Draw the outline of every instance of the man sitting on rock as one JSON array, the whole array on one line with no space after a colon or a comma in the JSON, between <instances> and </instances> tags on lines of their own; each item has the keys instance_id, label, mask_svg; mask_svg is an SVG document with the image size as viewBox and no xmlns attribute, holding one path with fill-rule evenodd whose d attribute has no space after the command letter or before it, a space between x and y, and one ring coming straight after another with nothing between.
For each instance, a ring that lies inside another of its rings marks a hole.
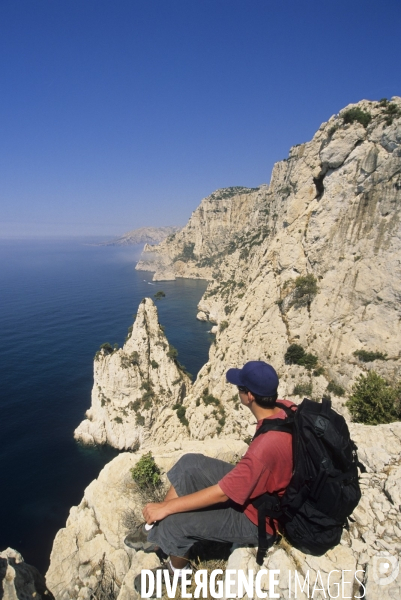
<instances>
[{"instance_id":1,"label":"man sitting on rock","mask_svg":"<svg viewBox=\"0 0 401 600\"><path fill-rule=\"evenodd\" d=\"M242 459L235 465L199 454L185 454L167 474L171 486L163 502L147 504L142 511L147 524L154 527L148 532L143 528L125 538L125 544L132 548L152 553L159 547L171 560L159 568L168 568L171 574L178 570L180 574L187 567L189 550L197 540L206 540L220 542L230 542L244 546L258 544L258 513L251 501L266 492L283 494L292 476L292 436L288 433L273 431L254 438ZM272 366L262 361L250 361L241 369L229 369L226 375L228 382L237 386L241 403L250 410L257 420L257 429L265 418L286 418L285 411L276 404L279 379L276 372ZM271 520L266 518L266 531L269 546L275 542L275 536ZM140 575L135 580L135 588L140 592ZM288 401L283 401L288 406L293 404Z\"/></svg>"}]
</instances>

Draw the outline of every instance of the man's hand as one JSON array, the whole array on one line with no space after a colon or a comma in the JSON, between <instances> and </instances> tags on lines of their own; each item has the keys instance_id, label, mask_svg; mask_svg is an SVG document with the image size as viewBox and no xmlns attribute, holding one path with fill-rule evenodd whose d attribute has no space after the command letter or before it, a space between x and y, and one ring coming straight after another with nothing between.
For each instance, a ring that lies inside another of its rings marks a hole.
<instances>
[{"instance_id":1,"label":"man's hand","mask_svg":"<svg viewBox=\"0 0 401 600\"><path fill-rule=\"evenodd\" d=\"M161 521L163 519L169 514L166 509L168 502L161 502L159 503L150 503L145 506L142 512L145 519L146 523L150 525L157 521Z\"/></svg>"},{"instance_id":2,"label":"man's hand","mask_svg":"<svg viewBox=\"0 0 401 600\"><path fill-rule=\"evenodd\" d=\"M218 484L212 486L191 494L171 499L160 503L150 503L145 506L142 512L145 519L148 524L152 524L156 521L159 521L172 514L197 510L210 506L226 502L228 498L224 493Z\"/></svg>"}]
</instances>

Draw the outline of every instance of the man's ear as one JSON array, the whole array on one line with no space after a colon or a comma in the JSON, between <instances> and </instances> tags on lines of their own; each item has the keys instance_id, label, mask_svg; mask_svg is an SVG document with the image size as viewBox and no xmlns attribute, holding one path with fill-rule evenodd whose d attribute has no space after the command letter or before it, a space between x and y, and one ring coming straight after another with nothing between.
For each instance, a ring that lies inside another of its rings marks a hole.
<instances>
[{"instance_id":1,"label":"man's ear","mask_svg":"<svg viewBox=\"0 0 401 600\"><path fill-rule=\"evenodd\" d=\"M248 400L252 402L255 401L255 398L253 394L251 393L253 392L248 391Z\"/></svg>"}]
</instances>

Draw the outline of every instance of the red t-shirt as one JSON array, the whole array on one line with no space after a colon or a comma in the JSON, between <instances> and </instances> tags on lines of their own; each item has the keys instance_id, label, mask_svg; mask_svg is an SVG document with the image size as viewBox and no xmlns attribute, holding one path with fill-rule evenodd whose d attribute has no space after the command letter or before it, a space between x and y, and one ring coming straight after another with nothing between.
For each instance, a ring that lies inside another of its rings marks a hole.
<instances>
[{"instance_id":1,"label":"red t-shirt","mask_svg":"<svg viewBox=\"0 0 401 600\"><path fill-rule=\"evenodd\" d=\"M277 492L281 497L290 481L293 469L292 442L292 435L284 432L271 431L267 433L259 435L250 445L246 453L235 467L219 481L219 485L225 494L233 501L242 506L247 517L257 526L258 520L257 509L253 507L250 501L266 492L272 493ZM281 410L268 419L285 418L287 413ZM269 518L266 518L266 531L272 535L273 531ZM279 401L288 406L293 406L292 402L287 400ZM257 430L261 425L263 420L257 422ZM279 526L275 521L275 527Z\"/></svg>"}]
</instances>

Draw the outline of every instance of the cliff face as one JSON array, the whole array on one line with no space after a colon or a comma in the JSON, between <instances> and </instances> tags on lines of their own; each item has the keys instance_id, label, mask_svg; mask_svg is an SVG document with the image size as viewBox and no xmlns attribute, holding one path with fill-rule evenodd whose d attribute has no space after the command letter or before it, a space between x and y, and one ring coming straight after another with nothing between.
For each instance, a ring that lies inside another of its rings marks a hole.
<instances>
[{"instance_id":1,"label":"cliff face","mask_svg":"<svg viewBox=\"0 0 401 600\"><path fill-rule=\"evenodd\" d=\"M84 443L107 443L119 449L136 449L141 446L152 445L174 439L187 428L181 423L172 407L181 403L191 386L190 379L179 367L158 320L156 307L151 299L144 299L139 307L132 331L122 349L114 351L110 348L103 349L98 352L94 362L94 382L91 407L86 414L86 418L75 431L74 437Z\"/></svg>"},{"instance_id":2,"label":"cliff face","mask_svg":"<svg viewBox=\"0 0 401 600\"><path fill-rule=\"evenodd\" d=\"M216 344L211 348L209 361L186 401L192 435L203 438L211 433L210 425L197 418L196 401L202 401L204 390L221 400L225 408L225 424L220 435L235 436L240 425L230 402L234 390L224 382L226 369L253 359L263 359L273 363L281 376L280 395L295 398L293 391L297 384L312 387L312 397L321 397L330 381L348 390L360 373L372 368L390 380L400 376L401 318L400 220L401 198L401 99L395 96L390 104L364 101L346 108L321 126L311 141L291 149L288 159L274 165L270 185L254 190L222 190L203 200L184 229L155 248L147 249L146 260L139 263L138 268L153 269L157 279L179 276L206 277L211 281L199 305L200 316L218 324ZM318 357L321 374L313 377L304 368L285 364L284 355L290 343L300 344L308 352ZM363 364L353 353L360 350L386 354L388 359ZM350 108L370 115L370 122L363 124L349 117ZM308 285L299 287L300 277L309 276L314 291L308 294ZM341 398L334 397L335 405L345 413Z\"/></svg>"},{"instance_id":3,"label":"cliff face","mask_svg":"<svg viewBox=\"0 0 401 600\"><path fill-rule=\"evenodd\" d=\"M251 188L235 187L218 190L203 200L200 205L193 213L187 225L179 232L169 236L159 246L152 246L146 245L142 256L136 267L139 270L155 271L153 280L163 280L181 277L212 279L215 267L219 265L226 254L233 251L237 243L237 236L244 230L259 230L265 222L265 200L268 187L264 184L259 188Z\"/></svg>"}]
</instances>

